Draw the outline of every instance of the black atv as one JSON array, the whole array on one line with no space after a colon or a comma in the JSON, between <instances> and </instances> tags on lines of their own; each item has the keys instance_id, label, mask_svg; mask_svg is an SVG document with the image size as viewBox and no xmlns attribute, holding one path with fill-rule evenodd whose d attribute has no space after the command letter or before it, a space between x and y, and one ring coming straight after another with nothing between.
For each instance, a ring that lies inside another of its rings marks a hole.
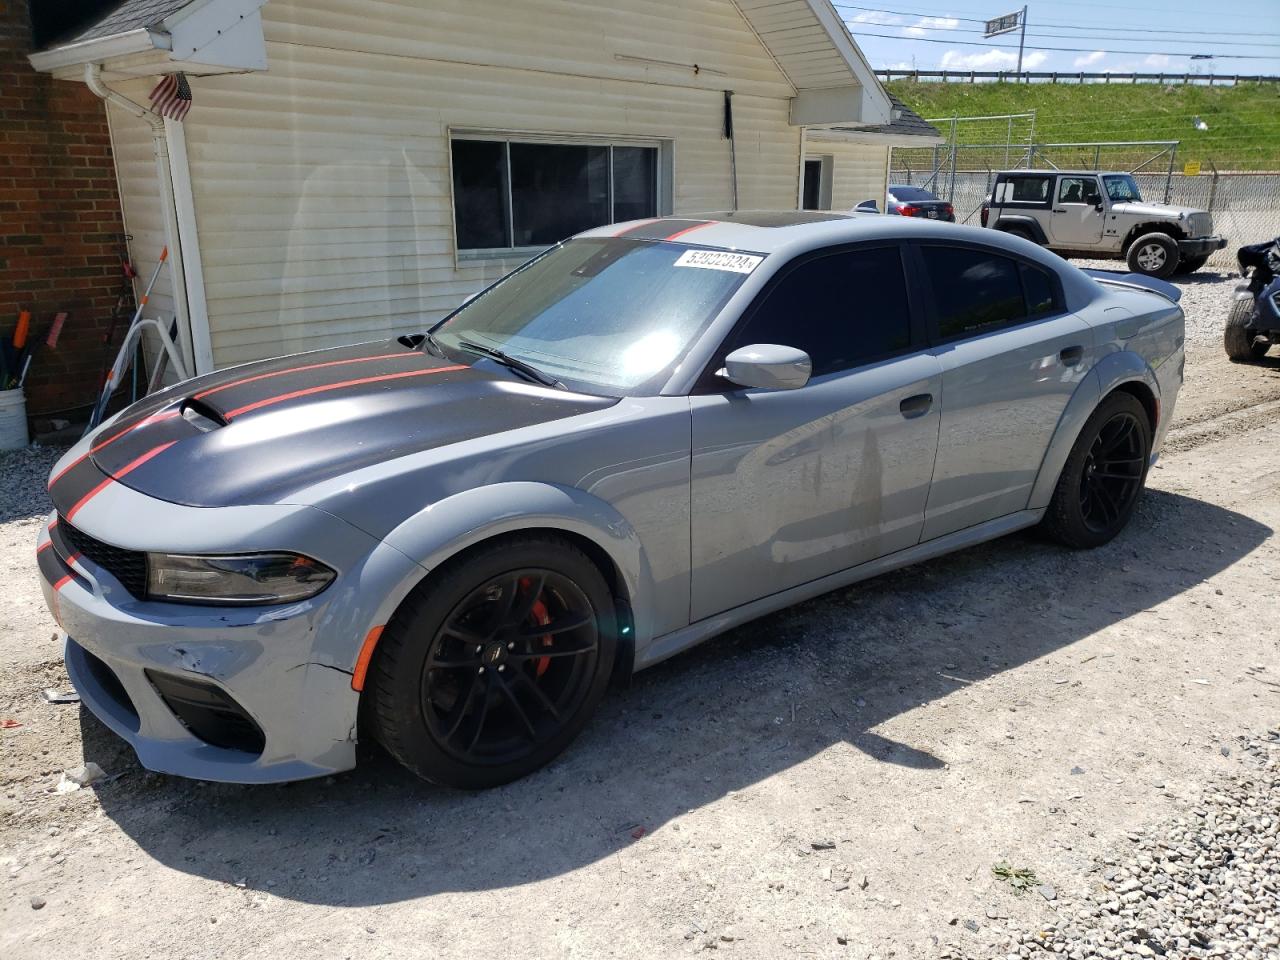
<instances>
[{"instance_id":1,"label":"black atv","mask_svg":"<svg viewBox=\"0 0 1280 960\"><path fill-rule=\"evenodd\" d=\"M1260 360L1272 345L1280 344L1280 236L1274 240L1240 247L1236 255L1242 274L1249 282L1237 286L1233 303L1227 319L1224 335L1225 351L1232 362L1244 362Z\"/></svg>"}]
</instances>

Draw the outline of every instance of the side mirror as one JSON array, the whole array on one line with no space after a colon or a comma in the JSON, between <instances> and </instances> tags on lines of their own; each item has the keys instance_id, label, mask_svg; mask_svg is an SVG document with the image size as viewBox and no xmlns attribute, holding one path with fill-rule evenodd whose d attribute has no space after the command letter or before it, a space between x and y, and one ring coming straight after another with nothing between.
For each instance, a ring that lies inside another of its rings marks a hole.
<instances>
[{"instance_id":1,"label":"side mirror","mask_svg":"<svg viewBox=\"0 0 1280 960\"><path fill-rule=\"evenodd\" d=\"M878 205L874 199L868 199L857 204L854 208L855 212L870 213L879 213Z\"/></svg>"},{"instance_id":2,"label":"side mirror","mask_svg":"<svg viewBox=\"0 0 1280 960\"><path fill-rule=\"evenodd\" d=\"M753 344L736 349L726 356L724 367L716 374L740 386L767 389L790 390L805 386L809 380L812 368L811 360L806 352L792 347L773 344Z\"/></svg>"}]
</instances>

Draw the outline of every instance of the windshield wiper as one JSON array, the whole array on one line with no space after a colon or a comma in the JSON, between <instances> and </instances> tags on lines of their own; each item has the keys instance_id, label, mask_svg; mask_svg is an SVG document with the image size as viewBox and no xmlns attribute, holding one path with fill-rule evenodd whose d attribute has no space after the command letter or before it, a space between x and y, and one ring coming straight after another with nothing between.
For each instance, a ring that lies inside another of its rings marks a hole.
<instances>
[{"instance_id":1,"label":"windshield wiper","mask_svg":"<svg viewBox=\"0 0 1280 960\"><path fill-rule=\"evenodd\" d=\"M461 348L487 357L543 385L563 390L569 389L564 383L520 359L510 356L500 350L465 340L459 340L457 345Z\"/></svg>"},{"instance_id":2,"label":"windshield wiper","mask_svg":"<svg viewBox=\"0 0 1280 960\"><path fill-rule=\"evenodd\" d=\"M432 354L441 358L446 358L447 355L443 347L431 332L426 332L424 336L424 343Z\"/></svg>"}]
</instances>

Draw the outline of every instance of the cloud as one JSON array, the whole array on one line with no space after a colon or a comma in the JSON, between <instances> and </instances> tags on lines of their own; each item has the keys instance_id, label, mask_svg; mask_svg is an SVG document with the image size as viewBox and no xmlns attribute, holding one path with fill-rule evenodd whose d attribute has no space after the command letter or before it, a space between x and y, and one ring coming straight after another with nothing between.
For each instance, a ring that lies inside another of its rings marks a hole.
<instances>
[{"instance_id":1,"label":"cloud","mask_svg":"<svg viewBox=\"0 0 1280 960\"><path fill-rule=\"evenodd\" d=\"M846 24L860 24L878 26L898 26L905 22L902 17L886 13L868 13L864 12L851 17L846 20Z\"/></svg>"},{"instance_id":2,"label":"cloud","mask_svg":"<svg viewBox=\"0 0 1280 960\"><path fill-rule=\"evenodd\" d=\"M1094 51L1090 53L1076 58L1072 64L1077 68L1084 68L1098 64L1106 55L1104 51Z\"/></svg>"},{"instance_id":3,"label":"cloud","mask_svg":"<svg viewBox=\"0 0 1280 960\"><path fill-rule=\"evenodd\" d=\"M927 16L918 20L916 24L904 28L903 33L909 36L922 37L932 30L955 30L960 26L960 22L957 18L947 17Z\"/></svg>"},{"instance_id":4,"label":"cloud","mask_svg":"<svg viewBox=\"0 0 1280 960\"><path fill-rule=\"evenodd\" d=\"M942 69L963 70L1002 70L1015 69L1017 65L1017 54L999 49L990 49L980 53L964 53L954 50L945 51L941 59ZM1023 70L1031 70L1043 64L1047 58L1047 54L1037 51L1026 54L1023 59Z\"/></svg>"},{"instance_id":5,"label":"cloud","mask_svg":"<svg viewBox=\"0 0 1280 960\"><path fill-rule=\"evenodd\" d=\"M1161 54L1151 54L1145 58L1143 62L1145 66L1156 67L1163 67L1168 65L1170 61L1170 56Z\"/></svg>"}]
</instances>

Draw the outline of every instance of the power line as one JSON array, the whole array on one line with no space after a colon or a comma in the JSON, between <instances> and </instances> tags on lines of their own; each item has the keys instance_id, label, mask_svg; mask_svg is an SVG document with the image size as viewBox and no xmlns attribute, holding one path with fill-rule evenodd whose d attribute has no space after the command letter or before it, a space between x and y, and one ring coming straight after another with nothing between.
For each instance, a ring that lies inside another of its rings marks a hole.
<instances>
[{"instance_id":1,"label":"power line","mask_svg":"<svg viewBox=\"0 0 1280 960\"><path fill-rule=\"evenodd\" d=\"M1043 37L1076 40L1092 40L1136 42L1143 43L1194 44L1204 45L1201 41L1166 38L1156 38L1146 39L1139 37L1096 34L1092 35L1080 35L1045 33L1034 30L1028 34L1034 38ZM1225 46L1237 46L1261 48L1280 48L1280 43L1261 43L1250 41L1234 41L1212 40L1204 42L1216 47ZM906 30L916 30L934 32L969 33L970 31L960 28L914 25L902 27ZM911 34L904 34L903 39L912 39ZM880 26L898 26L887 24L876 24Z\"/></svg>"},{"instance_id":2,"label":"power line","mask_svg":"<svg viewBox=\"0 0 1280 960\"><path fill-rule=\"evenodd\" d=\"M934 12L896 10L855 5L836 1L835 7L889 15L914 16L937 21L953 20L965 22L984 24L989 21L979 18L950 15L940 15ZM1239 31L1187 30L1160 29L1134 25L1131 29L1140 30L1144 33L1161 33L1187 35L1202 37L1211 35L1240 36ZM1080 30L1097 30L1096 25L1082 26L1075 24L1035 21L1034 26ZM948 29L944 28L907 24L879 23L868 21L855 21L855 23L870 23L874 26L897 26L924 29ZM1251 36L1280 38L1280 33L1258 33L1250 31ZM1117 29L1128 29L1123 25L1110 24Z\"/></svg>"},{"instance_id":3,"label":"power line","mask_svg":"<svg viewBox=\"0 0 1280 960\"><path fill-rule=\"evenodd\" d=\"M858 36L891 39L907 42L925 42L952 45L976 46L991 49L1018 49L1017 45L923 37L919 37L872 33L859 30ZM1175 57L1188 57L1194 54L1185 51L1177 52L1125 49L1107 49L1098 51L1096 47L1086 47L1082 48L1026 44L1026 49L1031 50L1084 53L1100 52L1113 54L1160 55ZM1212 59L1273 60L1276 56L1239 54L1213 54Z\"/></svg>"}]
</instances>

